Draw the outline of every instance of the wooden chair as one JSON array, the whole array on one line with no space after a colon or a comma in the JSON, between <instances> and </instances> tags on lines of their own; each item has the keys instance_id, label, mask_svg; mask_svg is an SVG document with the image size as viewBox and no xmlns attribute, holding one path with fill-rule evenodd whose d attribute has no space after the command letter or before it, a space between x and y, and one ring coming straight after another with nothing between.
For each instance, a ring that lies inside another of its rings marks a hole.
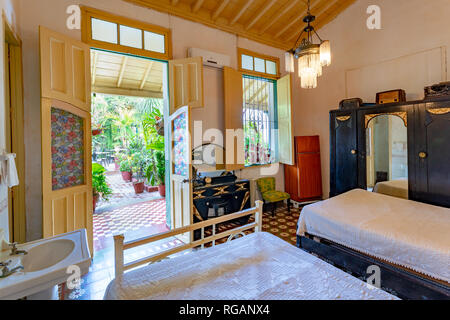
<instances>
[{"instance_id":1,"label":"wooden chair","mask_svg":"<svg viewBox=\"0 0 450 320\"><path fill-rule=\"evenodd\" d=\"M275 190L276 180L272 176L267 178L262 178L257 180L258 189L262 197L265 206L271 205L272 209L272 217L274 217L277 203L287 200L288 212L290 212L291 203L290 198L290 194L280 191Z\"/></svg>"}]
</instances>

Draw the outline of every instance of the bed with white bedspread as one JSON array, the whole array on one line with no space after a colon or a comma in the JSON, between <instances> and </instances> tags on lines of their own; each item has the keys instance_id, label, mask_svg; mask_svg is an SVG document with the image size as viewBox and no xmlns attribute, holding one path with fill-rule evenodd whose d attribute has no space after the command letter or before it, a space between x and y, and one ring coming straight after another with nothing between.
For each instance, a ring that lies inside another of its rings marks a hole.
<instances>
[{"instance_id":1,"label":"bed with white bedspread","mask_svg":"<svg viewBox=\"0 0 450 320\"><path fill-rule=\"evenodd\" d=\"M435 279L450 283L450 209L426 204L356 189L333 198L303 208L299 223L298 235L303 237L307 234L325 239L365 254L415 271Z\"/></svg>"},{"instance_id":2,"label":"bed with white bedspread","mask_svg":"<svg viewBox=\"0 0 450 320\"><path fill-rule=\"evenodd\" d=\"M268 233L257 232L225 244L193 252L124 273L122 280L113 280L109 285L104 296L105 300L136 300L149 299L164 300L168 299L179 300L269 300L336 299L357 300L361 299L392 300L397 298L381 290L369 286L364 282L346 273Z\"/></svg>"}]
</instances>

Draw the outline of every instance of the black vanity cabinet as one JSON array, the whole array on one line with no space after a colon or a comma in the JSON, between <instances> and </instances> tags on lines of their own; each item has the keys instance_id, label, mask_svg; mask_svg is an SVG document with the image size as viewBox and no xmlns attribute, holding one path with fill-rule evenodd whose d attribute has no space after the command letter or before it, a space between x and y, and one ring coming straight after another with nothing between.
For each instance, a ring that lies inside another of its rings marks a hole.
<instances>
[{"instance_id":1,"label":"black vanity cabinet","mask_svg":"<svg viewBox=\"0 0 450 320\"><path fill-rule=\"evenodd\" d=\"M351 110L335 110L330 112L330 198L356 188L367 189L366 138L366 129L369 121L378 115L395 115L400 117L407 126L408 146L408 171L409 199L445 207L450 207L450 98L446 100L426 101L417 101L404 103L370 106L363 107Z\"/></svg>"},{"instance_id":2,"label":"black vanity cabinet","mask_svg":"<svg viewBox=\"0 0 450 320\"><path fill-rule=\"evenodd\" d=\"M330 161L331 165L330 172L331 185L330 194L331 197L341 194L354 189L358 187L358 174L358 163L357 146L358 142L357 135L357 111L332 111L330 114L330 140L331 154Z\"/></svg>"},{"instance_id":3,"label":"black vanity cabinet","mask_svg":"<svg viewBox=\"0 0 450 320\"><path fill-rule=\"evenodd\" d=\"M410 165L414 170L414 175L409 179L414 185L410 193L411 198L423 202L443 206L450 207L450 101L445 102L423 103L415 106L415 117L416 129L414 133L414 147L411 153Z\"/></svg>"}]
</instances>

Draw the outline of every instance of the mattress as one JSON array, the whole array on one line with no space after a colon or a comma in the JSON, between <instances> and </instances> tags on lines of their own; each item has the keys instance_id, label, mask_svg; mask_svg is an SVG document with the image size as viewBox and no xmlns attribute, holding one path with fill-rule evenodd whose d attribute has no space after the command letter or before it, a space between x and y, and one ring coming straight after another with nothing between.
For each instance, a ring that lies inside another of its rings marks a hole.
<instances>
[{"instance_id":1,"label":"mattress","mask_svg":"<svg viewBox=\"0 0 450 320\"><path fill-rule=\"evenodd\" d=\"M426 204L356 189L336 197L303 208L299 222L298 235L302 236L306 233L315 236L321 237L355 250L377 258L415 271L435 279L450 283L450 209Z\"/></svg>"},{"instance_id":2,"label":"mattress","mask_svg":"<svg viewBox=\"0 0 450 320\"><path fill-rule=\"evenodd\" d=\"M391 196L400 198L407 199L409 198L408 185L408 180L406 179L400 179L396 180L388 181L377 183L375 186L373 191L377 193L383 194Z\"/></svg>"},{"instance_id":3,"label":"mattress","mask_svg":"<svg viewBox=\"0 0 450 320\"><path fill-rule=\"evenodd\" d=\"M369 286L363 282L282 240L268 233L258 232L242 238L210 248L193 252L124 273L122 281L113 280L108 286L104 298L106 300L142 300L146 299L167 300L263 300L338 299L355 300L359 299L392 300L397 298L381 290Z\"/></svg>"}]
</instances>

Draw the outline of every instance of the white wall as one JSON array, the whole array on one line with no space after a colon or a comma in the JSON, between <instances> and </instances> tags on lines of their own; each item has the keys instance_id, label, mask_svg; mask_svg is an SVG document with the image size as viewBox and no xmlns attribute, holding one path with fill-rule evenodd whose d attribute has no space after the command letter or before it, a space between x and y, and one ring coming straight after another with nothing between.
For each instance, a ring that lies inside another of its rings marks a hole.
<instances>
[{"instance_id":1,"label":"white wall","mask_svg":"<svg viewBox=\"0 0 450 320\"><path fill-rule=\"evenodd\" d=\"M295 135L307 135L320 134L321 140L323 182L325 194L329 195L329 111L338 108L339 101L346 98L352 98L346 96L346 71L381 64L385 61L395 60L397 68L386 72L382 77L369 81L359 81L352 90L353 94L359 93L360 97L365 97L367 91L371 91L371 102L375 101L375 95L385 83L389 83L390 89L406 88L409 99L423 98L423 87L432 84L430 79L446 80L437 75L432 73L434 69L431 65L424 68L422 65L411 66L407 63L403 63L403 59L421 52L445 46L447 50L443 65L445 68L445 60L449 60L450 31L450 0L444 0L359 0L319 32L322 38L331 40L332 46L332 66L324 68L324 74L319 80L319 87L313 90L307 90L299 89L294 91L294 98L296 102L295 119ZM380 5L382 12L382 30L368 30L366 26L367 15L366 10L368 6L375 4ZM436 60L426 62L435 66ZM417 84L417 78L423 79Z\"/></svg>"},{"instance_id":2,"label":"white wall","mask_svg":"<svg viewBox=\"0 0 450 320\"><path fill-rule=\"evenodd\" d=\"M25 139L27 159L26 165L27 201L27 240L39 239L42 234L41 190L40 129L40 87L38 37L38 26L41 25L77 39L81 39L80 31L71 31L66 28L66 9L69 5L76 4L85 5L138 20L172 29L173 53L174 58L185 58L189 47L196 47L232 56L232 65L237 68L237 46L279 57L283 59L283 51L253 42L221 31L165 14L135 6L120 0L81 0L77 1L63 0L19 0L21 5L21 27L24 50L24 58ZM223 90L222 71L215 69L205 68L205 109L193 110L193 119L204 121L204 130L211 128L223 129ZM277 176L278 188L284 189L284 176L281 169ZM254 169L242 175L252 177L258 174Z\"/></svg>"},{"instance_id":3,"label":"white wall","mask_svg":"<svg viewBox=\"0 0 450 320\"><path fill-rule=\"evenodd\" d=\"M5 130L6 126L5 119L5 80L4 51L5 37L4 22L2 18L0 26L0 152L4 151L6 147L6 143L5 138L6 134ZM8 202L8 191L3 181L0 184L0 229L4 229L6 240L9 240ZM0 0L0 11L3 13L7 23L13 28L15 32L19 32L17 28L18 2L13 0Z\"/></svg>"}]
</instances>

